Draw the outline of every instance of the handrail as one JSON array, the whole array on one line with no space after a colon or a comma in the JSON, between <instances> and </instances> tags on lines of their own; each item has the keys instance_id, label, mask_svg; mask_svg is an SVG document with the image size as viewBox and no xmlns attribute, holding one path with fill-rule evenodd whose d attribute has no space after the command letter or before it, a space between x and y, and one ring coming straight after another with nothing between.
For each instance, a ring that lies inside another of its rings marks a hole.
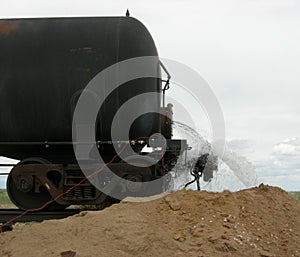
<instances>
[{"instance_id":1,"label":"handrail","mask_svg":"<svg viewBox=\"0 0 300 257\"><path fill-rule=\"evenodd\" d=\"M163 94L163 107L165 107L165 91L169 89L170 82L171 76L167 69L161 61L159 61L159 63L162 68L167 75L167 80L162 80L163 82L167 82L166 83L163 89L162 88Z\"/></svg>"}]
</instances>

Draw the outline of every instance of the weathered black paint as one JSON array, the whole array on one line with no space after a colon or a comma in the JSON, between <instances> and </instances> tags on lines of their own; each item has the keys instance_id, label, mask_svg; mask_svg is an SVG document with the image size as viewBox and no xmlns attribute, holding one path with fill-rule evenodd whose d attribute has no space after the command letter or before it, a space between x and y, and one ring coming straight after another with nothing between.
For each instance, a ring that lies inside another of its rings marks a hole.
<instances>
[{"instance_id":1,"label":"weathered black paint","mask_svg":"<svg viewBox=\"0 0 300 257\"><path fill-rule=\"evenodd\" d=\"M142 56L157 56L157 51L152 38L148 31L138 20L128 17L91 17L87 18L54 18L12 19L0 20L0 142L39 142L52 141L56 142L72 140L71 128L73 112L79 93L97 73L116 62L130 58ZM146 92L159 92L161 87L159 79L145 78L130 82L120 87L111 94L100 111L100 121L97 131L97 140L110 140L110 127L112 118L119 107L127 100L138 94ZM73 150L71 146L46 148L42 146L0 146L0 155L20 159L34 156L38 156L55 161L61 160L68 161L68 157L73 156ZM147 115L137 122L131 132L130 138L149 135L154 127L158 127L157 115ZM159 99L153 99L152 104L159 106Z\"/></svg>"}]
</instances>

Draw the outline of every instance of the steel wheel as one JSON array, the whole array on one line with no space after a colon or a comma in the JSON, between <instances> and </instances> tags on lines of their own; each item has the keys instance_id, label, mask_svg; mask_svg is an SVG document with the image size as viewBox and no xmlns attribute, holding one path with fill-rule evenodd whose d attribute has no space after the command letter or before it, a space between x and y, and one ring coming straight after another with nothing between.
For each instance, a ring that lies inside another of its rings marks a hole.
<instances>
[{"instance_id":1,"label":"steel wheel","mask_svg":"<svg viewBox=\"0 0 300 257\"><path fill-rule=\"evenodd\" d=\"M27 191L21 190L18 187L15 183L12 177L14 170L13 168L7 179L7 186L6 184L8 194L11 201L19 208L25 210L38 210L41 208L50 210L65 209L68 205L61 205L55 202L50 203L43 208L42 207L53 199L45 187L40 187L40 192L38 193L34 192L31 188ZM22 161L16 165L23 165L27 164L40 163L45 164L50 162L42 159L37 159L29 159Z\"/></svg>"}]
</instances>

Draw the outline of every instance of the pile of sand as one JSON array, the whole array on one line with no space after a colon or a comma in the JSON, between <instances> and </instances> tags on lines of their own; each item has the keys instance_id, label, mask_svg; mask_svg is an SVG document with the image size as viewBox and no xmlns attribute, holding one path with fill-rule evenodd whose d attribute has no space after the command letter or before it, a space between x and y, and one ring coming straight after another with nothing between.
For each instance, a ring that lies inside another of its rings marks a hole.
<instances>
[{"instance_id":1,"label":"pile of sand","mask_svg":"<svg viewBox=\"0 0 300 257\"><path fill-rule=\"evenodd\" d=\"M13 231L0 234L0 256L61 256L61 252L72 250L76 253L76 257L99 256L229 256L300 256L300 203L293 199L284 191L279 188L261 185L260 187L233 193L228 192L218 193L213 193L181 190L154 201L142 203L131 203L125 202L114 205L102 211L88 212L83 212L78 215L62 220L46 221L40 224L29 224L18 228Z\"/></svg>"}]
</instances>

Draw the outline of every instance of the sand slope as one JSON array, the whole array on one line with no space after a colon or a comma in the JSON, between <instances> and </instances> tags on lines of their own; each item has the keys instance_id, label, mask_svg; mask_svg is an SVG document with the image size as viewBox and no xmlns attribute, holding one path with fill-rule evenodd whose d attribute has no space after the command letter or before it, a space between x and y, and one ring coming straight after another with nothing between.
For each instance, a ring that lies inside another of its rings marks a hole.
<instances>
[{"instance_id":1,"label":"sand slope","mask_svg":"<svg viewBox=\"0 0 300 257\"><path fill-rule=\"evenodd\" d=\"M124 202L112 206L102 211L90 212L83 212L78 215L62 220L46 221L40 224L31 224L18 228L13 231L0 234L0 256L60 256L61 252L71 250L76 251L76 257L101 256L219 256L300 256L300 203L293 199L284 191L278 188L262 185L260 187L233 193L228 192L218 193L213 193L182 190L168 195L160 199L149 202L139 203L132 203Z\"/></svg>"}]
</instances>

